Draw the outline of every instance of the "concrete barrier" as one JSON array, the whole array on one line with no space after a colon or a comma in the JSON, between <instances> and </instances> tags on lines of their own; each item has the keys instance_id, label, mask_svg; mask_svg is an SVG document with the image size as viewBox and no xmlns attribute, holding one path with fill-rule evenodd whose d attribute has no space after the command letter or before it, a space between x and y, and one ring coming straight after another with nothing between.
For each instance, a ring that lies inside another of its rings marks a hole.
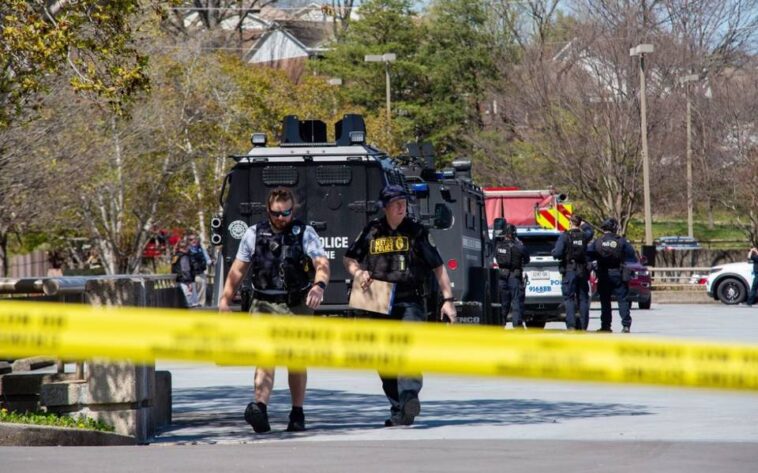
<instances>
[{"instance_id":1,"label":"concrete barrier","mask_svg":"<svg viewBox=\"0 0 758 473\"><path fill-rule=\"evenodd\" d=\"M132 437L112 433L99 431L56 427L6 423L0 423L0 446L108 446L135 445L137 441Z\"/></svg>"}]
</instances>

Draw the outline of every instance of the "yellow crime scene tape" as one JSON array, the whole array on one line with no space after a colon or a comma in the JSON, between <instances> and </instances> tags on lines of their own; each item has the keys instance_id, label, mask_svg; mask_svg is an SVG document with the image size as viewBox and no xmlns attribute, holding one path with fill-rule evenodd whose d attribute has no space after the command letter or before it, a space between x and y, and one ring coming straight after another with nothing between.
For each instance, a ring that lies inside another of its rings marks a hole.
<instances>
[{"instance_id":1,"label":"yellow crime scene tape","mask_svg":"<svg viewBox=\"0 0 758 473\"><path fill-rule=\"evenodd\" d=\"M577 333L534 331L506 331L498 327L470 326L302 316L251 316L244 314L189 312L185 310L142 308L99 308L81 305L8 301L0 303L0 357L50 355L65 359L101 358L151 363L156 359L217 362L223 364L273 366L370 369L389 374L438 373L629 383L749 390L758 390L758 346Z\"/></svg>"}]
</instances>

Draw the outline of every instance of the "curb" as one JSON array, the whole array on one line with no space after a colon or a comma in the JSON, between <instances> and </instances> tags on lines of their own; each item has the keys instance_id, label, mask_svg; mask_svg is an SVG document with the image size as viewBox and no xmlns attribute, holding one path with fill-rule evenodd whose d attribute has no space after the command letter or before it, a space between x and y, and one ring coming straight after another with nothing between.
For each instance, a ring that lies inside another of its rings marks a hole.
<instances>
[{"instance_id":1,"label":"curb","mask_svg":"<svg viewBox=\"0 0 758 473\"><path fill-rule=\"evenodd\" d=\"M670 304L719 304L721 303L708 296L704 289L701 291L652 291L652 299L653 303Z\"/></svg>"},{"instance_id":2,"label":"curb","mask_svg":"<svg viewBox=\"0 0 758 473\"><path fill-rule=\"evenodd\" d=\"M136 438L108 432L69 428L10 423L0 423L0 446L112 446L137 445Z\"/></svg>"}]
</instances>

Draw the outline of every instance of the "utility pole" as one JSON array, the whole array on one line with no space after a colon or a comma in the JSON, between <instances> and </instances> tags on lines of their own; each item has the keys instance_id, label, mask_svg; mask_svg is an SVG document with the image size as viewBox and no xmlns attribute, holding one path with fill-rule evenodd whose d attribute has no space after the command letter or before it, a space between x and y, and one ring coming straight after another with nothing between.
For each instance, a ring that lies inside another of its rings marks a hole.
<instances>
[{"instance_id":1,"label":"utility pole","mask_svg":"<svg viewBox=\"0 0 758 473\"><path fill-rule=\"evenodd\" d=\"M640 44L630 49L630 56L639 56L640 91L641 121L641 136L643 171L643 189L645 232L645 246L653 246L652 225L652 219L650 191L650 179L648 147L647 137L646 100L645 63L645 55L653 52L655 47L651 44Z\"/></svg>"},{"instance_id":2,"label":"utility pole","mask_svg":"<svg viewBox=\"0 0 758 473\"><path fill-rule=\"evenodd\" d=\"M690 83L698 80L699 76L694 74L681 77L680 82L685 86L686 104L686 139L687 143L686 154L687 205L688 236L694 239L693 196L692 163L692 144L691 121L691 106Z\"/></svg>"}]
</instances>

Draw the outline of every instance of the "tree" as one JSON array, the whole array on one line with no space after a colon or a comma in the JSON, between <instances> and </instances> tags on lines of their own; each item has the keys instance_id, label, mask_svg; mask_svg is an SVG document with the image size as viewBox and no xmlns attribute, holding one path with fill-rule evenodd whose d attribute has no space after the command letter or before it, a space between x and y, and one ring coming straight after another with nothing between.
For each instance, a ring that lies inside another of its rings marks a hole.
<instances>
[{"instance_id":1,"label":"tree","mask_svg":"<svg viewBox=\"0 0 758 473\"><path fill-rule=\"evenodd\" d=\"M218 192L225 173L231 163L227 155L243 153L248 149L250 131L265 131L272 137L279 133L281 116L293 114L333 118L345 112L337 90L318 78L310 77L299 84L292 83L283 72L268 68L251 68L236 57L224 53L200 54L196 42L188 42L184 48L153 56L150 69L151 93L140 98L129 116L121 116L86 101L79 100L63 86L45 100L45 115L23 129L32 139L14 144L14 159L26 153L35 159L34 178L32 208L41 213L37 221L30 221L26 231L49 232L48 241L61 245L52 235L65 234L89 238L98 249L108 274L139 272L142 268L142 251L154 228L183 227L204 232L209 220L208 215L218 209Z\"/></svg>"},{"instance_id":2,"label":"tree","mask_svg":"<svg viewBox=\"0 0 758 473\"><path fill-rule=\"evenodd\" d=\"M84 1L8 0L0 3L0 70L0 129L7 127L20 115L39 105L39 93L44 90L50 75L61 74L65 68L73 72L71 83L75 90L92 93L106 102L117 111L121 111L132 94L148 86L144 69L147 60L132 45L133 34L131 17L142 10L139 0Z\"/></svg>"},{"instance_id":3,"label":"tree","mask_svg":"<svg viewBox=\"0 0 758 473\"><path fill-rule=\"evenodd\" d=\"M470 147L467 137L484 126L480 105L485 98L486 86L494 79L496 71L491 48L501 46L502 42L496 43L487 26L488 18L486 4L482 1L437 0L431 3L425 21L425 39L418 56L425 82L425 90L421 88L419 97L405 105L409 110L418 134L435 143L438 153L444 156L453 157L457 154L467 152Z\"/></svg>"},{"instance_id":4,"label":"tree","mask_svg":"<svg viewBox=\"0 0 758 473\"><path fill-rule=\"evenodd\" d=\"M19 123L35 118L43 103L45 93L61 77L66 76L72 89L92 98L117 113L122 113L133 96L148 85L145 71L146 57L138 53L133 43L134 33L133 17L142 10L139 0L85 1L8 0L0 4L0 123L0 164L3 168L0 178L0 244L1 274L7 274L7 254L8 235L11 230L21 231L30 219L34 188L27 185L37 178L37 173L30 163L34 160L24 153L25 149L14 147L19 138Z\"/></svg>"},{"instance_id":5,"label":"tree","mask_svg":"<svg viewBox=\"0 0 758 473\"><path fill-rule=\"evenodd\" d=\"M467 149L466 131L481 129L482 123L479 105L484 95L485 85L495 71L489 50L491 42L487 22L487 13L484 1L436 0L431 3L426 18L417 18L412 8L413 2L409 0L369 0L361 5L361 20L354 21L323 60L313 65L318 73L344 79L346 100L368 110L370 115L377 117L383 112L385 92L385 78L378 63L364 63L364 55L394 53L398 58L389 65L393 109L391 133L392 141L386 148L391 152L401 151L405 142L421 139L433 141L440 155L447 159Z\"/></svg>"},{"instance_id":6,"label":"tree","mask_svg":"<svg viewBox=\"0 0 758 473\"><path fill-rule=\"evenodd\" d=\"M640 206L641 183L639 149L639 98L638 59L629 57L629 49L639 43L654 43L657 50L648 57L648 129L652 175L657 178L652 188L653 206L662 212L682 207L683 181L683 96L679 83L680 77L694 70L716 69L739 63L749 39L740 11L753 0L729 2L727 19L710 17L707 9L673 1L645 2L634 4L587 0L575 4L572 19L557 15L556 0L534 0L517 5L503 4L500 24L511 29L519 47L516 68L512 64L513 53L501 59L499 65L504 81L494 87L505 111L492 125L500 133L477 136L479 149L491 149L501 157L488 161L486 169L495 169L504 161L516 174L510 179L544 186L550 184L570 192L589 208L589 214L597 217L614 216L620 220L622 232ZM530 162L526 170L517 163Z\"/></svg>"}]
</instances>

